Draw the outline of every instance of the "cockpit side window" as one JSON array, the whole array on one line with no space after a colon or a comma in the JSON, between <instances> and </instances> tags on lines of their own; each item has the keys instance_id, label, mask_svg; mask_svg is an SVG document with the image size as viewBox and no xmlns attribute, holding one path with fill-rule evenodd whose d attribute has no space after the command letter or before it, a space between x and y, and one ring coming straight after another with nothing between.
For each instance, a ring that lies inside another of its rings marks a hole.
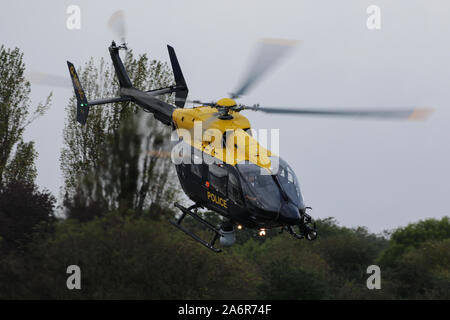
<instances>
[{"instance_id":1,"label":"cockpit side window","mask_svg":"<svg viewBox=\"0 0 450 320\"><path fill-rule=\"evenodd\" d=\"M277 176L283 189L288 195L295 204L299 206L303 206L303 200L299 184L295 175L295 174L289 165L285 161L280 159L279 167Z\"/></svg>"},{"instance_id":2,"label":"cockpit side window","mask_svg":"<svg viewBox=\"0 0 450 320\"><path fill-rule=\"evenodd\" d=\"M202 178L202 161L201 157L200 157L194 153L192 154L191 165L191 170L193 174L194 174L200 178Z\"/></svg>"},{"instance_id":3,"label":"cockpit side window","mask_svg":"<svg viewBox=\"0 0 450 320\"><path fill-rule=\"evenodd\" d=\"M231 200L240 205L244 204L243 203L242 195L238 179L235 174L230 172L228 182L228 196Z\"/></svg>"},{"instance_id":4,"label":"cockpit side window","mask_svg":"<svg viewBox=\"0 0 450 320\"><path fill-rule=\"evenodd\" d=\"M245 201L258 207L268 211L278 211L281 204L281 195L277 184L271 175L265 175L261 173L261 167L247 161L236 164L240 175L241 179L242 190L245 197Z\"/></svg>"},{"instance_id":5,"label":"cockpit side window","mask_svg":"<svg viewBox=\"0 0 450 320\"><path fill-rule=\"evenodd\" d=\"M209 181L212 188L223 195L227 195L227 190L228 174L227 170L220 166L216 164L212 164L210 165L209 166Z\"/></svg>"}]
</instances>

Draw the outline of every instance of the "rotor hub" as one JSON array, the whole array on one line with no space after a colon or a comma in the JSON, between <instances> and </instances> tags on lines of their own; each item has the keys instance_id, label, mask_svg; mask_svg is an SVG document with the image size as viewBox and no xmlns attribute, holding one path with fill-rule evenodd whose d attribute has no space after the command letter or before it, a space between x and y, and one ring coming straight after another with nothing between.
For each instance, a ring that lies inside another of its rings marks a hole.
<instances>
[{"instance_id":1,"label":"rotor hub","mask_svg":"<svg viewBox=\"0 0 450 320\"><path fill-rule=\"evenodd\" d=\"M230 98L222 98L216 102L216 106L224 108L235 107L237 105L235 100L234 100Z\"/></svg>"},{"instance_id":2,"label":"rotor hub","mask_svg":"<svg viewBox=\"0 0 450 320\"><path fill-rule=\"evenodd\" d=\"M223 98L219 100L218 100L215 105L216 107L219 111L220 115L218 118L222 120L229 120L233 119L233 116L228 112L238 105L236 103L234 99L228 98Z\"/></svg>"}]
</instances>

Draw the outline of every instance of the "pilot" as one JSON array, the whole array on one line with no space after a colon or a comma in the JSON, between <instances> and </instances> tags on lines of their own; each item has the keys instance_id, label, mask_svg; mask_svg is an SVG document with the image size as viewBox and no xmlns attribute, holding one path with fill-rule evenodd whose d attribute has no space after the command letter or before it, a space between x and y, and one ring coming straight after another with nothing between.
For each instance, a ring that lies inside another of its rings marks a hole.
<instances>
[{"instance_id":1,"label":"pilot","mask_svg":"<svg viewBox=\"0 0 450 320\"><path fill-rule=\"evenodd\" d=\"M250 185L254 187L256 182L256 177L253 175L249 175L247 178L247 179L250 184Z\"/></svg>"},{"instance_id":2,"label":"pilot","mask_svg":"<svg viewBox=\"0 0 450 320\"><path fill-rule=\"evenodd\" d=\"M246 177L248 182L251 185L249 186L255 187L256 181L256 176L252 175L249 175ZM251 201L255 201L256 199L257 198L248 194L245 194L245 198L251 200Z\"/></svg>"}]
</instances>

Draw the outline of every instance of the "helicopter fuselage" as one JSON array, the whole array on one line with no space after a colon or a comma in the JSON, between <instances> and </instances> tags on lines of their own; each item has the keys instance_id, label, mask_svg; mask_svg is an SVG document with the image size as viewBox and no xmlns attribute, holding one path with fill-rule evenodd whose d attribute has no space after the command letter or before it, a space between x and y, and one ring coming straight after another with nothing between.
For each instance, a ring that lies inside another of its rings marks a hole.
<instances>
[{"instance_id":1,"label":"helicopter fuselage","mask_svg":"<svg viewBox=\"0 0 450 320\"><path fill-rule=\"evenodd\" d=\"M180 140L177 151L181 161L177 161L176 169L182 188L192 201L200 205L218 213L234 223L252 229L271 228L288 225L298 225L305 208L298 183L293 172L283 160L281 170L287 170L282 177L273 171L273 153L259 144L250 134L250 123L247 118L238 112L230 111L230 119L224 120L217 117L217 109L209 106L203 106L190 109L176 109L173 113L173 122ZM295 190L290 194L285 190L283 186ZM291 181L281 182L284 177L288 178L289 173ZM246 168L252 168L249 172Z\"/></svg>"}]
</instances>

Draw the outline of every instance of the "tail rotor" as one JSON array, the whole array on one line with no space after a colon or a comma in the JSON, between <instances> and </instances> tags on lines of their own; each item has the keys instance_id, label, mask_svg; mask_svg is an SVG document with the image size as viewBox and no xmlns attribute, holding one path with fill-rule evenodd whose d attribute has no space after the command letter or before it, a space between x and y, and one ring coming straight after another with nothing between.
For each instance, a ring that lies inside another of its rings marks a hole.
<instances>
[{"instance_id":1,"label":"tail rotor","mask_svg":"<svg viewBox=\"0 0 450 320\"><path fill-rule=\"evenodd\" d=\"M112 14L107 23L108 27L113 34L117 37L121 44L119 48L127 49L126 42L127 31L125 14L123 10L119 10Z\"/></svg>"}]
</instances>

